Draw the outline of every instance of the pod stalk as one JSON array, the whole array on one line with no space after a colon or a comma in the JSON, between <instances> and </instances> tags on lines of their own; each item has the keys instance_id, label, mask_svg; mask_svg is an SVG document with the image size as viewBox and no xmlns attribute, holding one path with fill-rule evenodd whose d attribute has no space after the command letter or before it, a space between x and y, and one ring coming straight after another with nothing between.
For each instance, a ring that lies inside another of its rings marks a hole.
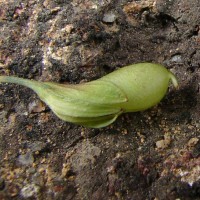
<instances>
[{"instance_id":1,"label":"pod stalk","mask_svg":"<svg viewBox=\"0 0 200 200\"><path fill-rule=\"evenodd\" d=\"M9 76L0 76L0 83L12 83L17 84L28 87L29 88L35 91L39 90L38 89L39 86L40 88L42 84L40 83L42 82L39 82L32 80L25 79L17 77Z\"/></svg>"}]
</instances>

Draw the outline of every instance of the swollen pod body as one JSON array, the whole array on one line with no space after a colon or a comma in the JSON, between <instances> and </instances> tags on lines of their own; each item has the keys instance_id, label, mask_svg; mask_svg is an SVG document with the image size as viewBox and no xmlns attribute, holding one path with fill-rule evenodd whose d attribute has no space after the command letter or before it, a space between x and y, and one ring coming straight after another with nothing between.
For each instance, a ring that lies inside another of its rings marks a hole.
<instances>
[{"instance_id":1,"label":"swollen pod body","mask_svg":"<svg viewBox=\"0 0 200 200\"><path fill-rule=\"evenodd\" d=\"M101 78L100 80L109 81L113 83L125 93L127 97L127 102L125 102L120 105L124 112L132 112L141 111L149 108L155 105L160 102L160 101L165 95L167 91L170 82L171 80L175 87L179 86L178 85L177 81L174 75L168 70L163 66L159 64L147 63L139 63L128 66L124 67L109 74Z\"/></svg>"}]
</instances>

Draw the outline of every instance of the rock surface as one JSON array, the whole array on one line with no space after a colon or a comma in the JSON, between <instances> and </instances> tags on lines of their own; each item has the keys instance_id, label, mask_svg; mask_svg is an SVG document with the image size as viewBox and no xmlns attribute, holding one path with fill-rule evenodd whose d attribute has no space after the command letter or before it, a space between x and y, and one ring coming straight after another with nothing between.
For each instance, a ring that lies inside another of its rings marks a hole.
<instances>
[{"instance_id":1,"label":"rock surface","mask_svg":"<svg viewBox=\"0 0 200 200\"><path fill-rule=\"evenodd\" d=\"M0 199L18 199L79 200L95 199L100 200L108 199L113 200L178 199L194 200L200 198L200 65L200 0L148 0L134 1L122 0L118 1L102 0L98 1L94 0L51 1L47 0L38 1L34 0L1 0L0 5L0 75L11 75L44 81L75 83L90 81L98 78L125 65L146 61L164 64L169 69L179 78L180 88L176 91L170 88L166 98L156 107L140 113L132 113L123 115L111 126L101 129L93 129L85 128L61 121L45 106L39 101L37 96L29 89L11 84L0 84Z\"/></svg>"}]
</instances>

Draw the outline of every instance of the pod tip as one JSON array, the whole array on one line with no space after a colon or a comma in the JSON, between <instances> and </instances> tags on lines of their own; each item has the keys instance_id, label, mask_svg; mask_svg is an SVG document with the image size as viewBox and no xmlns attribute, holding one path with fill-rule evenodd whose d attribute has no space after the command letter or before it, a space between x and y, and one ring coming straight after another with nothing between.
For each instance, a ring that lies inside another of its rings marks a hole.
<instances>
[{"instance_id":1,"label":"pod tip","mask_svg":"<svg viewBox=\"0 0 200 200\"><path fill-rule=\"evenodd\" d=\"M174 74L171 72L170 71L170 76L172 83L176 89L179 89L179 86L178 81Z\"/></svg>"}]
</instances>

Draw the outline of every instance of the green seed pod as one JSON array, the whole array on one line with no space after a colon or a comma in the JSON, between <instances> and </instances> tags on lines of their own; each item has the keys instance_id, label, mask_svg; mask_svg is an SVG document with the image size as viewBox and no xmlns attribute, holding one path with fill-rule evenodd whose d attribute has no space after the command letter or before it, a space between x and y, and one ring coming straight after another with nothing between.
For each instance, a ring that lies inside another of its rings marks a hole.
<instances>
[{"instance_id":1,"label":"green seed pod","mask_svg":"<svg viewBox=\"0 0 200 200\"><path fill-rule=\"evenodd\" d=\"M162 65L149 63L140 63L121 68L97 80L85 83L74 85L67 85L48 82L39 82L15 77L5 76L0 76L0 82L5 82L14 83L26 86L35 91L41 99L43 101L47 104L58 117L65 121L90 127L97 128L105 127L115 121L120 114L127 112L135 112L147 109L157 104L166 94L171 79L174 86L177 88L178 84L176 77Z\"/></svg>"}]
</instances>

